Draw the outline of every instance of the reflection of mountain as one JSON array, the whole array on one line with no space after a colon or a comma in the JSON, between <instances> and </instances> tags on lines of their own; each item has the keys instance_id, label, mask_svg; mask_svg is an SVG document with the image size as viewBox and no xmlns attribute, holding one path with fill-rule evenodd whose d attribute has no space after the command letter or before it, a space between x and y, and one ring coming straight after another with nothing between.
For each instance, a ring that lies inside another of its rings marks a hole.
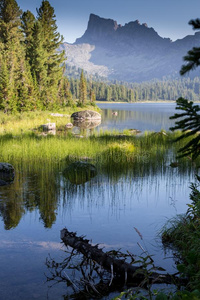
<instances>
[{"instance_id":1,"label":"reflection of mountain","mask_svg":"<svg viewBox=\"0 0 200 300\"><path fill-rule=\"evenodd\" d=\"M142 131L148 130L151 131L159 131L162 129L168 130L174 123L174 121L168 118L173 115L175 106L172 104L168 105L164 104L144 104L146 105L138 104L98 104L102 110L102 125L99 127L102 128L122 130L125 128L129 129L134 128L138 129ZM113 109L118 112L118 116L113 116L112 113Z\"/></svg>"}]
</instances>

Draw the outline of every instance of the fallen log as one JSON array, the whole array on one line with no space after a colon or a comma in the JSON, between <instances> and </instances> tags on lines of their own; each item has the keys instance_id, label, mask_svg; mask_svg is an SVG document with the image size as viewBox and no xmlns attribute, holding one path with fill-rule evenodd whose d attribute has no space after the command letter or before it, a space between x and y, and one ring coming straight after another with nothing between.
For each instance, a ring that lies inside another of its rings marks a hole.
<instances>
[{"instance_id":1,"label":"fallen log","mask_svg":"<svg viewBox=\"0 0 200 300\"><path fill-rule=\"evenodd\" d=\"M184 285L187 283L187 279L178 277L177 275L166 274L162 274L155 272L149 271L141 266L134 266L126 262L125 259L119 259L111 256L98 247L98 244L94 246L90 244L88 240L83 237L77 237L75 232L70 232L65 228L61 230L61 239L65 245L77 250L78 252L83 254L86 258L91 259L106 270L110 272L113 278L118 277L123 278L124 282L129 284L132 283L135 285L136 283L139 284L147 279L147 273L148 275L148 283L152 284L153 283L162 283Z\"/></svg>"}]
</instances>

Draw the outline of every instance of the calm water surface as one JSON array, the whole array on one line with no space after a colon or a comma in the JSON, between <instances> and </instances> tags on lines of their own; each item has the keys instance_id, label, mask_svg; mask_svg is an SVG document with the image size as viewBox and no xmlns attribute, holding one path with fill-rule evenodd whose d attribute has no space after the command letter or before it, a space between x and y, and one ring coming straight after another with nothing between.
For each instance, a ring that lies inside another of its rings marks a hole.
<instances>
[{"instance_id":1,"label":"calm water surface","mask_svg":"<svg viewBox=\"0 0 200 300\"><path fill-rule=\"evenodd\" d=\"M61 169L53 170L38 166L26 166L17 162L15 181L12 185L0 188L0 263L1 267L0 276L0 299L12 300L51 299L62 299L68 288L63 284L57 285L50 289L45 282L46 278L44 274L48 272L45 262L49 254L56 260L60 261L65 257L64 248L60 241L60 230L65 227L71 231L76 231L78 235L84 235L94 243L100 243L107 250L120 248L124 251L128 250L136 254L141 254L141 250L136 243L140 242L153 255L156 264L165 268L170 272L175 272L175 267L169 253L165 254L161 247L160 241L156 236L167 219L186 211L189 195L189 182L193 180L193 173L186 170L172 169L169 165L159 166L152 172L141 171L137 174L128 173L125 175L109 176L109 174L99 174L89 182L83 185L75 186L69 183L62 175ZM167 129L171 126L168 120L168 116L173 114L174 108L173 104L146 105L142 104L100 104L99 106L104 110L101 128L116 128L120 130L127 128L136 128L140 130L154 130ZM145 246L135 231L134 226L140 231L144 238ZM116 119L112 114L113 110L119 112Z\"/></svg>"},{"instance_id":2,"label":"calm water surface","mask_svg":"<svg viewBox=\"0 0 200 300\"><path fill-rule=\"evenodd\" d=\"M144 130L153 131L159 131L162 129L167 130L174 125L174 121L168 118L173 115L175 111L176 103L98 103L98 106L102 109L103 113L102 118L102 124L98 127L104 130L109 129L109 130L116 129L121 131L126 128L127 129L137 129L141 131L146 131ZM113 115L112 112L118 112L117 116Z\"/></svg>"}]
</instances>

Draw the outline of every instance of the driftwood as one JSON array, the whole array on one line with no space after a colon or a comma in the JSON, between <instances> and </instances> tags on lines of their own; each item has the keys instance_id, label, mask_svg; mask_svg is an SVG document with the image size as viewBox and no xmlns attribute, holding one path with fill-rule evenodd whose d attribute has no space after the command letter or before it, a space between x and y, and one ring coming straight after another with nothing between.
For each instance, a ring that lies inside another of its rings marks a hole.
<instances>
[{"instance_id":1,"label":"driftwood","mask_svg":"<svg viewBox=\"0 0 200 300\"><path fill-rule=\"evenodd\" d=\"M103 268L111 273L112 277L111 281L116 278L121 278L124 283L133 284L139 284L146 281L148 275L148 283L152 284L155 283L163 283L172 284L185 285L187 281L186 279L178 277L177 275L164 274L156 273L158 272L149 271L142 266L135 266L125 261L125 259L119 259L108 254L98 247L98 244L94 246L90 244L88 240L83 237L79 237L73 232L69 232L65 227L61 232L61 238L64 244L71 247L76 250L82 254L86 257L94 261Z\"/></svg>"}]
</instances>

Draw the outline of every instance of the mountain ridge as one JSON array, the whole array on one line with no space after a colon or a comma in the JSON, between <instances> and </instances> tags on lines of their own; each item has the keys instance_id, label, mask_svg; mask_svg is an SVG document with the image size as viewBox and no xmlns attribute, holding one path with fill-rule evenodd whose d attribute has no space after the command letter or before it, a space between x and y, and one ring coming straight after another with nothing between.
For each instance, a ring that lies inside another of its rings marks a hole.
<instances>
[{"instance_id":1,"label":"mountain ridge","mask_svg":"<svg viewBox=\"0 0 200 300\"><path fill-rule=\"evenodd\" d=\"M180 68L183 63L183 58L192 47L200 46L200 31L193 35L189 35L181 39L173 41L169 38L164 38L158 35L154 28L148 26L146 23L140 24L138 20L132 21L122 26L112 19L108 19L100 17L94 14L90 14L87 28L82 37L76 39L74 44L63 43L62 47L66 52L66 56L68 57L67 64L72 65L85 70L90 74L98 74L112 80L116 80L134 82L140 82L155 79L161 79L164 77L178 77Z\"/></svg>"}]
</instances>

